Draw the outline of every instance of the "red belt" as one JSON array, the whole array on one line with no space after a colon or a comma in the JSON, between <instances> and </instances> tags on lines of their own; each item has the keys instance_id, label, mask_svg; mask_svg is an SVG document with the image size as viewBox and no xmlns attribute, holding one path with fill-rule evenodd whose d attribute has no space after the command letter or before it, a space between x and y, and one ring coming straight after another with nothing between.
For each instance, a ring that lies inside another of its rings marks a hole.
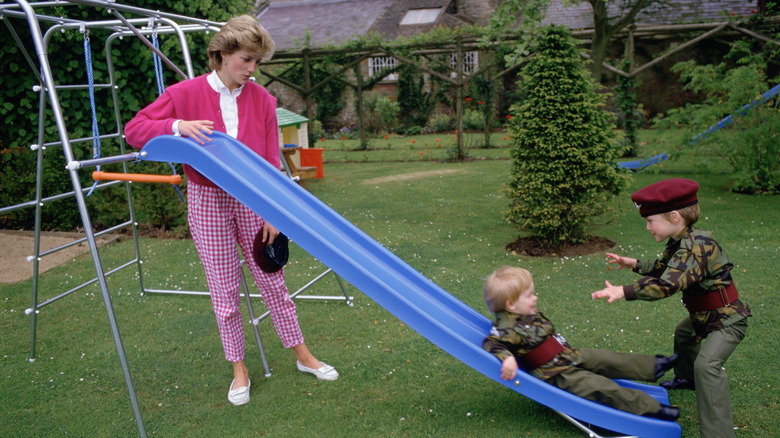
<instances>
[{"instance_id":1,"label":"red belt","mask_svg":"<svg viewBox=\"0 0 780 438\"><path fill-rule=\"evenodd\" d=\"M520 360L524 368L529 371L537 368L553 359L558 354L564 350L564 348L554 336L550 336L544 341L535 347L527 353L521 356Z\"/></svg>"},{"instance_id":2,"label":"red belt","mask_svg":"<svg viewBox=\"0 0 780 438\"><path fill-rule=\"evenodd\" d=\"M737 289L733 283L716 291L712 291L702 295L683 295L683 302L689 312L692 313L705 311L727 306L734 302L739 297Z\"/></svg>"}]
</instances>

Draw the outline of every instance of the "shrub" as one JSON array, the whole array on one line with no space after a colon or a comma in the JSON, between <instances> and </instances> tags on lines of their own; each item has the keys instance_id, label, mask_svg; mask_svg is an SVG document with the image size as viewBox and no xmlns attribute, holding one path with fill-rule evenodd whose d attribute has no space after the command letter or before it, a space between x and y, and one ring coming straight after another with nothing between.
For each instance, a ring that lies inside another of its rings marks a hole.
<instances>
[{"instance_id":1,"label":"shrub","mask_svg":"<svg viewBox=\"0 0 780 438\"><path fill-rule=\"evenodd\" d=\"M463 114L463 128L466 130L480 130L485 128L484 115L479 111L470 109L466 109Z\"/></svg>"},{"instance_id":2,"label":"shrub","mask_svg":"<svg viewBox=\"0 0 780 438\"><path fill-rule=\"evenodd\" d=\"M398 118L400 110L400 103L391 101L390 98L383 94L370 94L364 101L364 118L365 128L367 131L376 133L381 132L388 132L398 125Z\"/></svg>"},{"instance_id":3,"label":"shrub","mask_svg":"<svg viewBox=\"0 0 780 438\"><path fill-rule=\"evenodd\" d=\"M451 117L445 114L436 114L431 117L428 122L428 126L431 132L444 132L450 130L452 126L453 121Z\"/></svg>"},{"instance_id":4,"label":"shrub","mask_svg":"<svg viewBox=\"0 0 780 438\"><path fill-rule=\"evenodd\" d=\"M418 126L411 126L405 130L404 134L408 136L421 134L423 131L422 127Z\"/></svg>"},{"instance_id":5,"label":"shrub","mask_svg":"<svg viewBox=\"0 0 780 438\"><path fill-rule=\"evenodd\" d=\"M325 138L326 132L321 121L315 119L309 123L308 128L308 139L309 147L314 147L319 140Z\"/></svg>"},{"instance_id":6,"label":"shrub","mask_svg":"<svg viewBox=\"0 0 780 438\"><path fill-rule=\"evenodd\" d=\"M510 221L529 231L547 245L554 246L568 241L577 242L584 240L586 236L585 228L590 219L605 212L609 195L617 195L624 182L615 165L619 150L615 144L611 114L604 109L604 98L597 93L595 81L583 65L569 31L562 26L550 26L543 29L536 47L537 52L524 67L522 74L527 96L522 104L513 106L509 128L513 138L512 160L513 166L507 192L510 199L510 210L507 216Z\"/></svg>"}]
</instances>

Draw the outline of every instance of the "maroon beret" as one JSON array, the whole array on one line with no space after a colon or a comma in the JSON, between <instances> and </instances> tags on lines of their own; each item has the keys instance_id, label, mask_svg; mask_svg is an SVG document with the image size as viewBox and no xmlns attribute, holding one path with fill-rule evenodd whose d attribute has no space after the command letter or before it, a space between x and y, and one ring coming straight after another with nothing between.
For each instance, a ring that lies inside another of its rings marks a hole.
<instances>
[{"instance_id":1,"label":"maroon beret","mask_svg":"<svg viewBox=\"0 0 780 438\"><path fill-rule=\"evenodd\" d=\"M632 194L631 198L642 217L678 210L693 205L697 203L697 192L699 186L697 182L691 180L678 178L674 178L661 181L650 185L639 190Z\"/></svg>"}]
</instances>

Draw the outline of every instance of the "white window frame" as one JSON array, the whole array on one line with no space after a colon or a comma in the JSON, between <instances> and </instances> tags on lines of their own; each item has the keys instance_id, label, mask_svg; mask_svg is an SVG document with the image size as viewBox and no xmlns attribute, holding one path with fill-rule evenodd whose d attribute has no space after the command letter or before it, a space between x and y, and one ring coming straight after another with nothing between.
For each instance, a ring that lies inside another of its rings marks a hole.
<instances>
[{"instance_id":1,"label":"white window frame","mask_svg":"<svg viewBox=\"0 0 780 438\"><path fill-rule=\"evenodd\" d=\"M380 74L385 70L390 68L394 68L398 66L398 61L396 58L389 56L377 56L368 58L368 77L374 77ZM394 72L384 76L381 80L390 81L398 81L398 73Z\"/></svg>"},{"instance_id":2,"label":"white window frame","mask_svg":"<svg viewBox=\"0 0 780 438\"><path fill-rule=\"evenodd\" d=\"M400 25L412 25L427 24L435 22L444 8L438 7L440 8L427 8L409 9L401 20Z\"/></svg>"},{"instance_id":3,"label":"white window frame","mask_svg":"<svg viewBox=\"0 0 780 438\"><path fill-rule=\"evenodd\" d=\"M478 51L471 51L467 52L462 52L462 71L464 75L468 75L473 73L477 71L479 67L479 58ZM457 64L456 66L457 53L450 53L450 67L452 71L453 76L457 75Z\"/></svg>"}]
</instances>

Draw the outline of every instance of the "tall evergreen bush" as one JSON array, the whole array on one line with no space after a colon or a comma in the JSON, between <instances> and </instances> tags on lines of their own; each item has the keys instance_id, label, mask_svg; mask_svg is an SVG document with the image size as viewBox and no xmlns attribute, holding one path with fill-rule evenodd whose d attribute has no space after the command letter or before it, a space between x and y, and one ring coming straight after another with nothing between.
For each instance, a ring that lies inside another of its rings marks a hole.
<instances>
[{"instance_id":1,"label":"tall evergreen bush","mask_svg":"<svg viewBox=\"0 0 780 438\"><path fill-rule=\"evenodd\" d=\"M604 109L604 97L597 93L596 84L583 64L568 30L560 25L542 28L534 54L523 69L521 86L527 91L524 102L511 108L512 118L509 125L513 146L511 153L513 164L507 192L510 199L509 219L550 247L567 242L581 242L587 237L586 227L590 220L606 212L608 199L618 193L624 182L615 164L620 152L614 140L612 115Z\"/></svg>"}]
</instances>

